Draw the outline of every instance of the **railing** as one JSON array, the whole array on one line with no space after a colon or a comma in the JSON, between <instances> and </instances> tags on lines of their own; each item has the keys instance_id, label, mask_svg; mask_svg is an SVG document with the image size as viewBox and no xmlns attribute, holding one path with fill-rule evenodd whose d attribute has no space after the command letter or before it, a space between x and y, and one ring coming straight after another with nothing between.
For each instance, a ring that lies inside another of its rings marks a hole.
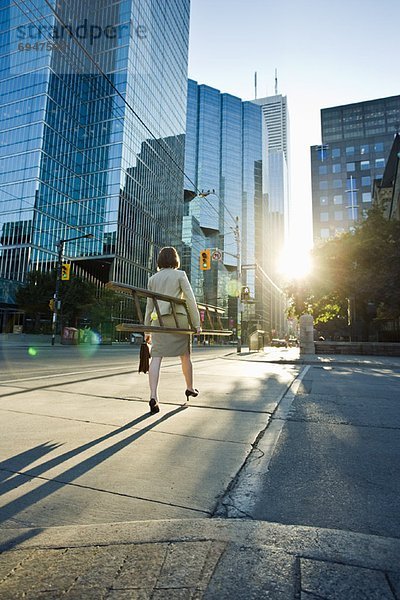
<instances>
[{"instance_id":1,"label":"railing","mask_svg":"<svg viewBox=\"0 0 400 600\"><path fill-rule=\"evenodd\" d=\"M116 326L116 330L120 332L156 332L190 334L197 332L193 325L190 316L185 300L151 291L126 285L110 282L106 284L106 288L125 295L133 299L135 306L139 323L122 323ZM224 329L221 316L224 314L224 309L211 305L200 303L197 305L200 312L204 311L204 321L200 335L229 336L233 334L232 330ZM144 316L142 308L140 304L140 298L152 298L159 325L149 327L144 324ZM158 301L169 302L176 327L168 327L164 326L162 317ZM177 305L184 307L189 325L189 329L183 329L179 327L176 310Z\"/></svg>"}]
</instances>

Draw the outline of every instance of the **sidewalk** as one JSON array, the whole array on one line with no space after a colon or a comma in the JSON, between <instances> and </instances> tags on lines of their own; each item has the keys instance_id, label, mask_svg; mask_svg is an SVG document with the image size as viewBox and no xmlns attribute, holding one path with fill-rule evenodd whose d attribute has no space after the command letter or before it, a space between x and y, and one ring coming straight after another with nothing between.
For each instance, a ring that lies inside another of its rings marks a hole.
<instances>
[{"instance_id":1,"label":"sidewalk","mask_svg":"<svg viewBox=\"0 0 400 600\"><path fill-rule=\"evenodd\" d=\"M305 355L301 357L299 348L265 348L264 351L254 352L244 348L241 354L231 352L226 358L255 362L306 365L316 365L327 366L331 365L340 366L347 366L351 365L355 366L374 367L400 368L400 356L357 355L333 354L325 354Z\"/></svg>"},{"instance_id":2,"label":"sidewalk","mask_svg":"<svg viewBox=\"0 0 400 600\"><path fill-rule=\"evenodd\" d=\"M0 348L3 346L17 347L44 346L51 346L52 335L48 334L27 334L23 333L19 334L8 333L0 334ZM57 335L55 341L58 346L60 343L60 335Z\"/></svg>"},{"instance_id":3,"label":"sidewalk","mask_svg":"<svg viewBox=\"0 0 400 600\"><path fill-rule=\"evenodd\" d=\"M3 530L0 534L0 548L7 551L0 556L0 599L25 598L34 600L59 598L93 600L102 598L176 600L188 599L247 600L270 598L274 600L318 600L394 600L400 595L400 540L339 531L244 520L196 519L120 523L74 527L61 527L31 530L27 529Z\"/></svg>"}]
</instances>

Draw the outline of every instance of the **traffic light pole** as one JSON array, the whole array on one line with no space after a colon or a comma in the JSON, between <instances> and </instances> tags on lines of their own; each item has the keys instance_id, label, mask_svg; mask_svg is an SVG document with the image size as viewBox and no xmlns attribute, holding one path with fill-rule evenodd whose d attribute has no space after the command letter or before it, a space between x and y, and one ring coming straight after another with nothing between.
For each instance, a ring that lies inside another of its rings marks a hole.
<instances>
[{"instance_id":1,"label":"traffic light pole","mask_svg":"<svg viewBox=\"0 0 400 600\"><path fill-rule=\"evenodd\" d=\"M236 259L237 257L237 329L237 353L241 353L242 341L242 332L241 328L242 318L242 300L241 296L242 292L242 276L241 253L241 241L239 223L239 218L238 215L235 219L235 227L231 227L234 234L237 246ZM214 190L205 192L203 191L197 195L200 197L206 197L212 193L212 194L216 195ZM230 215L233 220L233 215L228 211ZM229 254L224 251L224 253ZM223 204L225 208L225 204Z\"/></svg>"},{"instance_id":2,"label":"traffic light pole","mask_svg":"<svg viewBox=\"0 0 400 600\"><path fill-rule=\"evenodd\" d=\"M54 302L53 316L52 323L52 332L51 345L55 346L55 341L59 309L59 293L61 277L64 240L60 240L57 245L58 251L58 255L56 275L56 282L55 291L53 296Z\"/></svg>"},{"instance_id":3,"label":"traffic light pole","mask_svg":"<svg viewBox=\"0 0 400 600\"><path fill-rule=\"evenodd\" d=\"M60 283L61 279L64 244L71 241L86 238L94 238L93 234L84 234L86 235L77 236L72 238L66 239L62 239L57 243L58 255L56 277L56 282L55 291L53 296L54 302L54 307L52 323L52 332L51 345L54 347L57 328L58 315L60 310L59 305L60 305L59 298Z\"/></svg>"},{"instance_id":4,"label":"traffic light pole","mask_svg":"<svg viewBox=\"0 0 400 600\"><path fill-rule=\"evenodd\" d=\"M242 276L241 253L241 244L239 222L239 217L236 217L236 225L233 230L237 246L237 256L236 254L237 262L237 318L237 354L241 353L242 341L242 332L241 328L242 324L242 300L241 296L242 290Z\"/></svg>"}]
</instances>

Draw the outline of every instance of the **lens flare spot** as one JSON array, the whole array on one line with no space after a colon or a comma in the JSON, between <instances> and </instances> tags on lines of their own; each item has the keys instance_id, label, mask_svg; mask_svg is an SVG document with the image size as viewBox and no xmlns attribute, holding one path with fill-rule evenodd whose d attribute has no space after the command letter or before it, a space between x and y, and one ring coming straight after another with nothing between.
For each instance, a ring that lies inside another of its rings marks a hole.
<instances>
[{"instance_id":1,"label":"lens flare spot","mask_svg":"<svg viewBox=\"0 0 400 600\"><path fill-rule=\"evenodd\" d=\"M29 347L28 350L28 355L34 357L36 356L38 352L36 348L32 347Z\"/></svg>"},{"instance_id":2,"label":"lens flare spot","mask_svg":"<svg viewBox=\"0 0 400 600\"><path fill-rule=\"evenodd\" d=\"M237 281L233 280L230 280L227 285L227 291L229 296L233 297L238 296L238 285Z\"/></svg>"},{"instance_id":3,"label":"lens flare spot","mask_svg":"<svg viewBox=\"0 0 400 600\"><path fill-rule=\"evenodd\" d=\"M99 333L87 328L84 330L80 330L80 336L79 338L81 341L78 347L81 355L86 358L90 357L97 352L98 347L101 343L101 337Z\"/></svg>"}]
</instances>

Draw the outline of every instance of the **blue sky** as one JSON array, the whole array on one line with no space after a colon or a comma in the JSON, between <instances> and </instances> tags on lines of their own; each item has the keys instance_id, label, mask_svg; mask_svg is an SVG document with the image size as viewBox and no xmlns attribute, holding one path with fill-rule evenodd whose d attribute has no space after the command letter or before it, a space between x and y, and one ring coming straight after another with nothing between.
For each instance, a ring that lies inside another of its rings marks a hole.
<instances>
[{"instance_id":1,"label":"blue sky","mask_svg":"<svg viewBox=\"0 0 400 600\"><path fill-rule=\"evenodd\" d=\"M277 67L279 92L288 96L291 132L292 196L292 235L298 239L299 222L304 231L299 240L311 240L311 197L309 145L320 143L320 108L400 94L400 0L306 0L249 0L245 3L234 0L191 0L191 27L189 57L189 76L200 83L204 83L246 99L254 99L254 72L258 71L258 97L274 94L274 72Z\"/></svg>"}]
</instances>

